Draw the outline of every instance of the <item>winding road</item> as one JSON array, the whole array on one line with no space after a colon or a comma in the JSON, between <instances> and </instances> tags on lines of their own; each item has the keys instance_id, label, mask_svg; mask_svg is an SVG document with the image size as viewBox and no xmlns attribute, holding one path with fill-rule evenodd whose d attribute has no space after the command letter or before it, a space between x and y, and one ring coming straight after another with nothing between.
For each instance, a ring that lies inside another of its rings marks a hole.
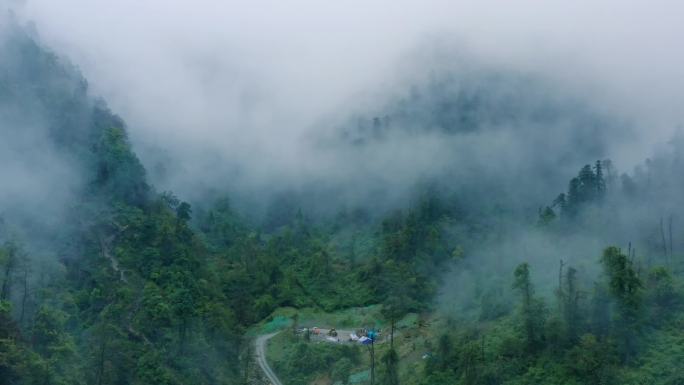
<instances>
[{"instance_id":1,"label":"winding road","mask_svg":"<svg viewBox=\"0 0 684 385\"><path fill-rule=\"evenodd\" d=\"M270 334L262 335L257 338L255 342L257 363L260 367L272 385L283 385L267 362L266 357L266 345L269 339L273 337L280 332L276 332Z\"/></svg>"},{"instance_id":2,"label":"winding road","mask_svg":"<svg viewBox=\"0 0 684 385\"><path fill-rule=\"evenodd\" d=\"M269 365L266 358L266 347L268 340L280 333L280 331L259 336L255 341L255 353L258 365L272 385L283 385L283 384ZM354 332L351 330L338 330L339 342L345 343L349 343L349 335ZM319 340L324 341L330 329L319 329L321 333L315 337L320 339ZM336 341L330 341L334 343Z\"/></svg>"}]
</instances>

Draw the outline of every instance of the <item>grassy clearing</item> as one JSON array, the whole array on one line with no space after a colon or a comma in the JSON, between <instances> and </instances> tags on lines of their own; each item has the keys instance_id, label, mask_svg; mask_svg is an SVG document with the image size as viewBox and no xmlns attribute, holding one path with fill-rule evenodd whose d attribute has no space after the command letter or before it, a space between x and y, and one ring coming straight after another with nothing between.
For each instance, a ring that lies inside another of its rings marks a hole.
<instances>
[{"instance_id":1,"label":"grassy clearing","mask_svg":"<svg viewBox=\"0 0 684 385\"><path fill-rule=\"evenodd\" d=\"M321 341L306 341L302 336L296 336L288 329L271 339L267 349L267 358L282 381L288 385L300 385L365 384L369 383L370 354L367 347L355 344L334 344ZM424 354L432 350L433 340L443 326L443 321L427 319L416 314L409 314L397 323L394 345L401 359L400 370L400 377L408 383L418 383L418 375L422 370ZM372 325L383 328L385 332L384 338L388 339L388 327L380 321L380 306L360 307L332 313L325 313L311 309L297 310L289 308L279 309L261 325L259 330L270 333L273 326L286 324L284 320L290 321L285 328L292 327L296 318L300 327L318 326L323 327L332 326L351 329ZM389 348L388 340L375 345L376 369L376 380L382 376L382 358Z\"/></svg>"},{"instance_id":2,"label":"grassy clearing","mask_svg":"<svg viewBox=\"0 0 684 385\"><path fill-rule=\"evenodd\" d=\"M341 329L354 329L364 327L382 328L386 326L382 319L380 312L381 305L371 305L371 306L351 308L332 313L327 313L318 309L312 308L297 309L288 307L278 308L268 317L248 330L247 335L253 336L270 333L291 327L296 323L298 327L335 327Z\"/></svg>"}]
</instances>

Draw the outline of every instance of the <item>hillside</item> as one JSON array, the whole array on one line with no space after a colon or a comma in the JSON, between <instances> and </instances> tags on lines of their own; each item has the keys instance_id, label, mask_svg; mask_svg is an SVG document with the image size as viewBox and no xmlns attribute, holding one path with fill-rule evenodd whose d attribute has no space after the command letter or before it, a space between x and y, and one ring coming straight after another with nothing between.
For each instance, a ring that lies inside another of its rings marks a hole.
<instances>
[{"instance_id":1,"label":"hillside","mask_svg":"<svg viewBox=\"0 0 684 385\"><path fill-rule=\"evenodd\" d=\"M281 328L268 354L284 384L369 383L364 374L370 363L366 348L351 344L317 344L294 332L303 327L382 328L374 356L376 384L684 384L684 282L684 243L679 226L684 188L680 180L682 140L678 137L633 172L621 173L605 156L621 123L577 101L547 100L546 84L505 73L470 76L462 83L451 72L414 90L412 96L390 100L383 108L314 141L324 151L335 147L352 166L370 159L357 155L436 135L443 151L454 150L429 172L401 169L403 163L382 160L316 191L316 179L302 183L302 191L283 195L264 193L265 214L223 191L206 192L204 200L188 202L170 192L156 192L130 140L127 124L90 91L87 82L76 67L41 43L35 32L8 17L0 30L0 173L5 187L0 191L0 384L246 384L256 382L252 346L255 336ZM412 176L404 185L374 177L367 169L389 163L386 171ZM337 183L360 193L353 200L335 199Z\"/></svg>"}]
</instances>

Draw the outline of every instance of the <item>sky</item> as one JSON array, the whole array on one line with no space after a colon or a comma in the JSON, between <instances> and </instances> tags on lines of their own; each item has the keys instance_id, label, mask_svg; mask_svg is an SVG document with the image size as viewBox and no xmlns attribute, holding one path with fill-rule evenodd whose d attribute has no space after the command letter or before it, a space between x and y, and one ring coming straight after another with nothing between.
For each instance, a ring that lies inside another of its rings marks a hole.
<instances>
[{"instance_id":1,"label":"sky","mask_svg":"<svg viewBox=\"0 0 684 385\"><path fill-rule=\"evenodd\" d=\"M206 182L204 170L229 164L248 168L254 182L298 176L318 160L304 145L313 132L329 129L334 120L358 110L374 109L417 77L448 65L454 56L465 55L488 65L547 76L598 109L635 121L640 137L613 157L623 164L638 163L670 136L683 117L679 106L684 88L684 69L680 39L684 34L684 8L677 1L476 1L301 1L160 1L26 0L12 2L17 14L33 23L45 43L74 62L87 78L94 93L103 96L115 112L128 122L130 135L149 170L162 159L175 158L172 173L183 177L155 181L165 187L183 191L181 184L194 184L193 175Z\"/></svg>"}]
</instances>

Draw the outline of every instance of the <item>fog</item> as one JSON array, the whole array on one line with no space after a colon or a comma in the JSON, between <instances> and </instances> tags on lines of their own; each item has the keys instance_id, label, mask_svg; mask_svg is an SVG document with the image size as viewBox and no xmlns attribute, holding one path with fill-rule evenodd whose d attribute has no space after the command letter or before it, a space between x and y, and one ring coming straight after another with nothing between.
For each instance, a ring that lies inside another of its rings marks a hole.
<instances>
[{"instance_id":1,"label":"fog","mask_svg":"<svg viewBox=\"0 0 684 385\"><path fill-rule=\"evenodd\" d=\"M32 87L18 88L16 83L33 84L40 82L75 93L79 86L78 82L66 76L58 80L34 72L32 67L25 67L18 53L21 39L2 25L0 29L0 59L0 158L0 176L3 181L0 191L0 240L4 240L20 226L29 230L37 238L53 238L57 236L55 228L63 225L64 217L79 185L85 177L74 161L75 154L64 153L55 142L52 130L61 129L52 120L46 105L39 102L37 95L41 92ZM6 21L4 13L0 20Z\"/></svg>"},{"instance_id":2,"label":"fog","mask_svg":"<svg viewBox=\"0 0 684 385\"><path fill-rule=\"evenodd\" d=\"M72 0L59 3L31 0L8 2L19 18L30 25L41 42L79 69L90 84L89 98L100 96L124 119L137 152L157 190L170 190L195 204L226 193L241 207L258 215L273 205L296 196L294 205L333 214L347 205L384 210L405 206L419 189L436 185L475 210L498 204L528 219L557 195L582 165L610 157L620 172L629 172L645 159L663 152L682 118L679 104L684 76L678 38L682 32L672 4L644 5L619 2L565 4L560 2L478 3L432 1L428 3L394 2L328 4L300 1L286 5L273 1L248 3L199 1L192 4L124 1L113 4ZM16 183L2 192L3 207L16 207L39 201L60 209L80 175L61 154L52 154L41 115L36 113L23 132L4 154L12 160L2 172ZM33 149L25 159L15 153L25 146ZM667 197L677 196L678 188L668 188Z\"/></svg>"},{"instance_id":3,"label":"fog","mask_svg":"<svg viewBox=\"0 0 684 385\"><path fill-rule=\"evenodd\" d=\"M395 311L395 305L431 321L435 331L456 321L484 330L492 326L516 334L516 305L528 314L554 307L549 320L568 326L579 319L560 355L574 361L580 331L593 333L608 345L620 340L620 331L594 331L594 326L631 326L619 307L632 300L613 290L615 277L627 280L635 304L643 290L649 318L666 308L675 316L684 265L684 198L683 59L679 40L684 34L676 2L502 1L347 1L334 4L310 1L171 1L0 0L0 263L3 267L0 322L9 310L17 321L16 336L26 330L27 361L45 358L64 379L78 376L97 382L231 383L250 379L251 335L291 310L333 313L361 307ZM54 346L36 339L36 318L51 306L74 337L77 354L51 357ZM537 293L552 305L533 308L530 285L511 287L514 271L525 276L528 263ZM410 355L426 363L425 370L410 375L431 375L434 357L413 346ZM471 341L482 365L498 366L486 358L484 333ZM510 340L501 339L502 347L486 347L497 360L527 357L506 353ZM614 245L623 249L608 256L601 259L602 250ZM593 309L605 310L607 319L594 320ZM48 367L44 381L60 382ZM433 334L420 343L429 351ZM391 367L388 354L379 367Z\"/></svg>"},{"instance_id":4,"label":"fog","mask_svg":"<svg viewBox=\"0 0 684 385\"><path fill-rule=\"evenodd\" d=\"M610 157L620 172L629 172L645 159L667 151L668 142L682 118L677 103L681 98L682 67L677 38L681 29L671 8L612 2L600 4L527 1L513 5L486 1L476 6L462 2L338 4L259 2L251 4L199 2L190 6L178 3L124 1L111 4L70 0L63 4L39 0L10 3L19 18L33 26L36 37L65 61L74 63L89 81L91 98L101 95L125 121L136 150L158 190L170 190L197 205L208 196L228 194L241 206L257 214L295 195L295 204L310 210L332 213L347 205L384 210L403 206L421 189L436 185L475 210L498 204L528 219L558 194L582 165ZM5 169L16 183L1 193L6 208L42 201L61 209L79 174L61 154L51 154L39 113L21 137L29 139L3 152L12 159ZM39 156L17 157L16 148L33 148ZM35 172L48 163L55 172ZM668 197L679 190L667 188Z\"/></svg>"},{"instance_id":5,"label":"fog","mask_svg":"<svg viewBox=\"0 0 684 385\"><path fill-rule=\"evenodd\" d=\"M80 67L96 95L102 95L127 122L138 153L158 188L172 190L185 197L197 198L198 190L231 188L244 195L280 189L302 189L305 183L333 181L360 184L344 177L371 166L364 178L383 179L402 187L432 171L452 148L435 134L402 140L399 136L362 154L331 145L322 152L319 144L358 116L381 116L412 89L441 76L471 77L473 68L486 68L490 73L527 74L545 84L552 99L577 101L616 125L629 124L629 135L611 134L619 144L595 156L609 157L626 170L650 155L654 146L667 140L682 117L678 105L684 80L679 41L683 27L677 20L677 3L601 2L477 2L432 1L426 2L348 2L333 4L310 1L198 2L127 1L111 2L29 0L13 4L19 15L34 24L43 41ZM504 151L516 152L503 137L471 139L481 144L503 143ZM590 158L567 166L575 169Z\"/></svg>"}]
</instances>

